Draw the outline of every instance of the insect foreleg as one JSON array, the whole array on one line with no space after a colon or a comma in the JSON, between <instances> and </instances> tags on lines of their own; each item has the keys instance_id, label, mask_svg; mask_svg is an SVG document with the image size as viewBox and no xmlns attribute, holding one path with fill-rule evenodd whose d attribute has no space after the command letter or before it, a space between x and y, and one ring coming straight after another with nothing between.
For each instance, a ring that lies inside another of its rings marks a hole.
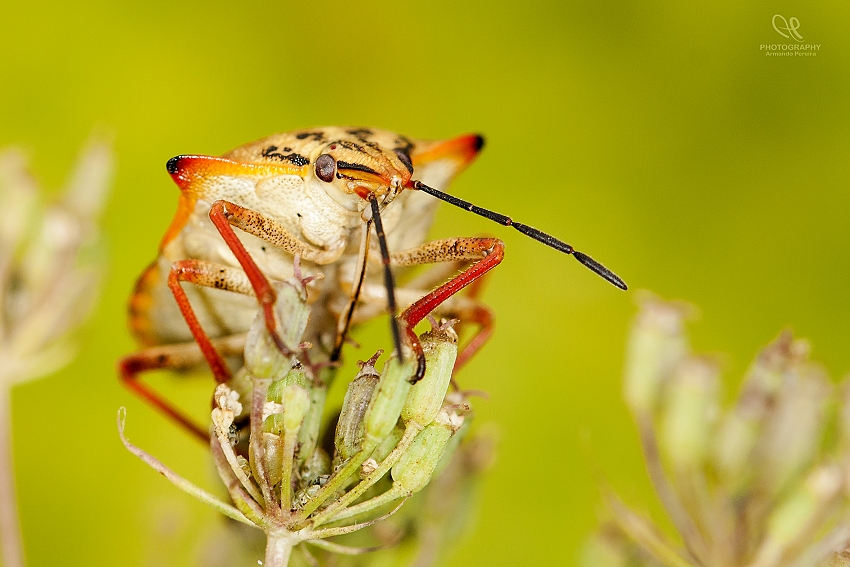
<instances>
[{"instance_id":1,"label":"insect foreleg","mask_svg":"<svg viewBox=\"0 0 850 567\"><path fill-rule=\"evenodd\" d=\"M491 336L493 328L493 319L491 310L470 293L461 296L457 294L447 298L432 312L442 317L459 319L459 323L454 329L459 329L461 325L470 324L478 325L475 333L461 349L454 365L455 372L466 364ZM386 294L384 286L373 284L364 286L360 297L361 303L353 320L354 323L366 322L385 311L386 301ZM429 293L426 289L406 287L397 288L397 298L400 305L411 305ZM470 291L484 276L465 289ZM443 270L434 270L441 274Z\"/></svg>"},{"instance_id":2,"label":"insect foreleg","mask_svg":"<svg viewBox=\"0 0 850 567\"><path fill-rule=\"evenodd\" d=\"M257 212L227 201L219 200L213 203L209 216L227 245L245 272L263 311L267 330L280 352L289 356L291 352L283 342L277 332L273 308L276 300L276 293L268 279L263 273L233 230L235 226L269 243L305 260L321 264L335 261L343 253L344 243L337 249L323 250L299 239L279 223Z\"/></svg>"},{"instance_id":3,"label":"insect foreleg","mask_svg":"<svg viewBox=\"0 0 850 567\"><path fill-rule=\"evenodd\" d=\"M118 371L123 384L139 397L158 409L205 443L209 443L209 432L198 424L147 384L141 381L140 376L147 371L160 369L183 370L193 368L204 361L205 356L196 342L185 343L148 348L125 356L118 361ZM239 354L244 350L245 333L213 340L212 345L215 350L227 354Z\"/></svg>"},{"instance_id":4,"label":"insect foreleg","mask_svg":"<svg viewBox=\"0 0 850 567\"><path fill-rule=\"evenodd\" d=\"M496 238L453 238L429 242L415 248L390 255L393 265L413 265L452 261L473 261L471 265L462 272L416 301L400 314L398 318L406 324L405 332L419 362L415 381L424 375L425 366L424 351L413 328L432 311L458 292L478 279L501 262L504 255L504 244ZM481 322L488 322L484 316L478 315ZM485 341L489 333L489 325L486 332ZM474 347L476 351L483 342ZM471 353L462 360L468 360ZM490 317L488 325L493 321Z\"/></svg>"}]
</instances>

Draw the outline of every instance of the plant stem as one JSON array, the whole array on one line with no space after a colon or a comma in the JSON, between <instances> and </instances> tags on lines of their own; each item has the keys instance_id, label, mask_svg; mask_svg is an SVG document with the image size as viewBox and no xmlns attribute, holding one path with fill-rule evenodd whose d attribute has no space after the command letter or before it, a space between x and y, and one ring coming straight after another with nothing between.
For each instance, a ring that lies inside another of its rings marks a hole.
<instances>
[{"instance_id":1,"label":"plant stem","mask_svg":"<svg viewBox=\"0 0 850 567\"><path fill-rule=\"evenodd\" d=\"M2 566L7 567L21 567L25 565L15 489L12 446L11 399L9 387L0 386L0 550L2 550Z\"/></svg>"},{"instance_id":2,"label":"plant stem","mask_svg":"<svg viewBox=\"0 0 850 567\"><path fill-rule=\"evenodd\" d=\"M396 483L390 489L379 495L358 504L350 506L343 510L328 521L333 522L348 518L371 511L378 507L397 499L409 495Z\"/></svg>"},{"instance_id":3,"label":"plant stem","mask_svg":"<svg viewBox=\"0 0 850 567\"><path fill-rule=\"evenodd\" d=\"M343 509L356 500L387 473L398 461L402 455L409 447L418 433L422 430L421 426L411 422L407 427L401 439L393 450L378 467L352 489L313 517L312 524L314 528L330 521Z\"/></svg>"},{"instance_id":4,"label":"plant stem","mask_svg":"<svg viewBox=\"0 0 850 567\"><path fill-rule=\"evenodd\" d=\"M269 531L267 534L267 539L265 559L263 563L263 567L287 567L288 563L294 543L287 532L281 532Z\"/></svg>"}]
</instances>

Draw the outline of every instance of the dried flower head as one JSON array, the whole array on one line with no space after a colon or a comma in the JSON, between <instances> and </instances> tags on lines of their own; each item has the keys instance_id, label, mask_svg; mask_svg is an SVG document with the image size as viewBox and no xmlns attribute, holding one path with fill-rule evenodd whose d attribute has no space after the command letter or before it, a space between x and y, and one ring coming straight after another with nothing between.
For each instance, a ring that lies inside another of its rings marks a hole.
<instances>
[{"instance_id":1,"label":"dried flower head","mask_svg":"<svg viewBox=\"0 0 850 567\"><path fill-rule=\"evenodd\" d=\"M92 141L79 158L74 172L64 189L53 201L48 200L34 178L29 174L25 157L19 150L0 151L0 209L4 213L0 226L0 360L4 361L0 367L0 541L2 564L8 567L18 567L25 564L18 531L12 463L9 391L13 385L54 372L69 362L74 352L70 336L89 313L97 296L96 289L101 276L102 255L98 254L99 238L97 221L111 180L112 160L108 144L102 141Z\"/></svg>"},{"instance_id":2,"label":"dried flower head","mask_svg":"<svg viewBox=\"0 0 850 567\"><path fill-rule=\"evenodd\" d=\"M591 546L587 564L596 566L623 565L800 567L846 565L850 536L850 386L846 383L836 390L821 367L808 361L808 344L785 331L759 354L746 375L740 397L725 411L719 401L719 370L713 359L689 352L682 322L686 311L682 306L653 299L645 302L633 328L625 374L626 399L637 422L650 478L679 536L678 542L624 505L608 488L604 491L613 518ZM835 406L837 435L830 435L830 412Z\"/></svg>"},{"instance_id":3,"label":"dried flower head","mask_svg":"<svg viewBox=\"0 0 850 567\"><path fill-rule=\"evenodd\" d=\"M111 180L112 162L108 144L93 140L83 152L68 183L53 202L48 202L38 184L28 171L24 155L18 150L0 151L0 202L5 220L0 224L0 353L4 362L0 371L0 386L6 386L55 371L69 361L72 351L68 340L70 332L78 326L92 308L103 262L96 250L99 244L98 219Z\"/></svg>"}]
</instances>

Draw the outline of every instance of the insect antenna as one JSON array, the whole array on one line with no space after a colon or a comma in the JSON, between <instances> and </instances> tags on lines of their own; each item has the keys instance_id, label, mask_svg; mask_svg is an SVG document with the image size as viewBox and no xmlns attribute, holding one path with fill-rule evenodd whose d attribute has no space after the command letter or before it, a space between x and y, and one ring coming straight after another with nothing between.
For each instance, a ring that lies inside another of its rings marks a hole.
<instances>
[{"instance_id":1,"label":"insect antenna","mask_svg":"<svg viewBox=\"0 0 850 567\"><path fill-rule=\"evenodd\" d=\"M380 214L380 209L378 201L374 194L370 194L369 199L371 206L372 213L381 253L381 257L384 269L384 273L385 285L387 293L388 310L391 318L391 327L395 348L399 362L404 362L401 344L401 334L399 324L397 317L397 306L395 296L395 285L393 276L390 266L390 258L388 248Z\"/></svg>"},{"instance_id":2,"label":"insect antenna","mask_svg":"<svg viewBox=\"0 0 850 567\"><path fill-rule=\"evenodd\" d=\"M361 251L355 271L357 282L345 311L338 324L336 341L330 359L332 361L336 361L340 358L342 348L351 325L352 318L363 287L366 271L366 263L369 250L369 245L371 230L373 219L369 219L365 225L360 247Z\"/></svg>"},{"instance_id":3,"label":"insect antenna","mask_svg":"<svg viewBox=\"0 0 850 567\"><path fill-rule=\"evenodd\" d=\"M483 208L428 186L418 181L412 181L412 188L424 192L448 203L476 214L505 226L509 226L534 239L565 254L572 255L582 264L610 283L621 289L626 290L627 286L623 280L610 270L589 256L576 250L570 245L550 235L530 226L514 221L508 216Z\"/></svg>"}]
</instances>

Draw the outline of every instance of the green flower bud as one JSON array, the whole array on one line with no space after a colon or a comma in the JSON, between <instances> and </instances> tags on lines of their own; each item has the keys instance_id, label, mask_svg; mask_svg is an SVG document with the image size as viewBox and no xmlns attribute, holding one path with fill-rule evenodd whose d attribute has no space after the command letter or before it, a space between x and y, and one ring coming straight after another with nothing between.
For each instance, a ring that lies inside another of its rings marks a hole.
<instances>
[{"instance_id":1,"label":"green flower bud","mask_svg":"<svg viewBox=\"0 0 850 567\"><path fill-rule=\"evenodd\" d=\"M456 428L454 433L444 449L443 454L434 472L434 476L438 476L450 465L459 446L464 440L471 429L472 423L471 415L455 416L454 425ZM458 426L458 421L461 424Z\"/></svg>"},{"instance_id":2,"label":"green flower bud","mask_svg":"<svg viewBox=\"0 0 850 567\"><path fill-rule=\"evenodd\" d=\"M266 330L264 312L260 310L254 320L247 336L245 350L245 366L251 374L259 378L276 378L282 373L288 372L291 365L290 360L279 351ZM285 345L294 350L300 342L308 321L310 311L300 285L286 281L274 284L278 297L274 306L278 334Z\"/></svg>"},{"instance_id":3,"label":"green flower bud","mask_svg":"<svg viewBox=\"0 0 850 567\"><path fill-rule=\"evenodd\" d=\"M443 412L429 425L422 430L413 441L411 445L391 470L394 486L399 485L408 495L417 492L427 485L443 455L445 449L450 439L460 425Z\"/></svg>"},{"instance_id":4,"label":"green flower bud","mask_svg":"<svg viewBox=\"0 0 850 567\"><path fill-rule=\"evenodd\" d=\"M266 433L271 433L275 435L282 435L284 430L284 423L283 413L271 413L263 422L263 431Z\"/></svg>"},{"instance_id":5,"label":"green flower bud","mask_svg":"<svg viewBox=\"0 0 850 567\"><path fill-rule=\"evenodd\" d=\"M653 413L657 406L662 383L672 369L685 354L686 340L683 334L682 323L686 309L675 303L665 303L653 297L643 302L642 309L632 331L627 353L625 369L625 397L630 408L637 413Z\"/></svg>"},{"instance_id":6,"label":"green flower bud","mask_svg":"<svg viewBox=\"0 0 850 567\"><path fill-rule=\"evenodd\" d=\"M302 367L292 368L281 378L272 382L268 390L266 397L267 401L283 404L284 393L287 387L291 385L297 385L305 389L309 390L312 385L303 368Z\"/></svg>"},{"instance_id":7,"label":"green flower bud","mask_svg":"<svg viewBox=\"0 0 850 567\"><path fill-rule=\"evenodd\" d=\"M740 396L734 407L724 417L717 434L715 444L716 463L723 482L733 494L739 494L751 487L756 471L755 464L761 461L753 458L760 436L770 420L770 416L784 387L786 377L795 364L804 360L808 352L808 344L804 341L794 340L790 332L783 332L775 341L762 350L748 371Z\"/></svg>"},{"instance_id":8,"label":"green flower bud","mask_svg":"<svg viewBox=\"0 0 850 567\"><path fill-rule=\"evenodd\" d=\"M706 456L718 410L717 406L718 376L716 365L707 359L694 357L686 360L678 367L666 389L665 411L661 441L675 468L680 469L692 469L701 465Z\"/></svg>"},{"instance_id":9,"label":"green flower bud","mask_svg":"<svg viewBox=\"0 0 850 567\"><path fill-rule=\"evenodd\" d=\"M367 446L373 446L379 443L390 433L397 423L411 386L409 379L415 374L416 360L410 357L403 365L393 356L385 365L384 370L364 416L364 432Z\"/></svg>"},{"instance_id":10,"label":"green flower bud","mask_svg":"<svg viewBox=\"0 0 850 567\"><path fill-rule=\"evenodd\" d=\"M799 544L811 542L819 526L818 518L831 509L834 502L841 497L842 479L841 469L836 465L826 465L816 469L777 506L768 519L767 524L767 533L752 565L777 565L786 550Z\"/></svg>"},{"instance_id":11,"label":"green flower bud","mask_svg":"<svg viewBox=\"0 0 850 567\"><path fill-rule=\"evenodd\" d=\"M373 366L367 363L362 367L360 372L357 376L349 385L345 395L335 433L335 446L336 452L333 464L338 465L345 462L353 456L361 449L364 435L364 417L380 378Z\"/></svg>"},{"instance_id":12,"label":"green flower bud","mask_svg":"<svg viewBox=\"0 0 850 567\"><path fill-rule=\"evenodd\" d=\"M432 421L439 411L443 403L448 386L451 380L453 368L457 355L457 335L451 328L444 331L435 330L425 333L420 337L426 360L426 371L424 377L411 387L401 414L401 418L406 424L413 423L420 427L424 427Z\"/></svg>"},{"instance_id":13,"label":"green flower bud","mask_svg":"<svg viewBox=\"0 0 850 567\"><path fill-rule=\"evenodd\" d=\"M279 351L267 332L261 309L248 332L245 349L245 367L252 376L264 379L280 379L290 369L291 361Z\"/></svg>"},{"instance_id":14,"label":"green flower bud","mask_svg":"<svg viewBox=\"0 0 850 567\"><path fill-rule=\"evenodd\" d=\"M759 464L758 475L763 488L773 493L782 492L812 462L818 452L819 442L827 416L827 405L832 393L832 384L823 369L810 365L797 365L785 373L783 385L765 420L764 430L755 449L753 460Z\"/></svg>"},{"instance_id":15,"label":"green flower bud","mask_svg":"<svg viewBox=\"0 0 850 567\"><path fill-rule=\"evenodd\" d=\"M289 432L296 432L300 427L310 407L310 399L307 389L297 385L291 384L284 389L283 402L283 421L284 431Z\"/></svg>"},{"instance_id":16,"label":"green flower bud","mask_svg":"<svg viewBox=\"0 0 850 567\"><path fill-rule=\"evenodd\" d=\"M313 384L308 388L309 400L309 407L298 433L298 449L296 452L296 460L297 466L301 466L304 459L313 454L315 448L318 441L327 392L325 381L318 384Z\"/></svg>"},{"instance_id":17,"label":"green flower bud","mask_svg":"<svg viewBox=\"0 0 850 567\"><path fill-rule=\"evenodd\" d=\"M262 436L263 458L268 476L269 486L273 486L281 481L283 457L282 453L283 443L279 435L272 433L263 432ZM259 479L260 477L256 455L254 454L253 445L249 446L249 462L251 465L254 478Z\"/></svg>"}]
</instances>

